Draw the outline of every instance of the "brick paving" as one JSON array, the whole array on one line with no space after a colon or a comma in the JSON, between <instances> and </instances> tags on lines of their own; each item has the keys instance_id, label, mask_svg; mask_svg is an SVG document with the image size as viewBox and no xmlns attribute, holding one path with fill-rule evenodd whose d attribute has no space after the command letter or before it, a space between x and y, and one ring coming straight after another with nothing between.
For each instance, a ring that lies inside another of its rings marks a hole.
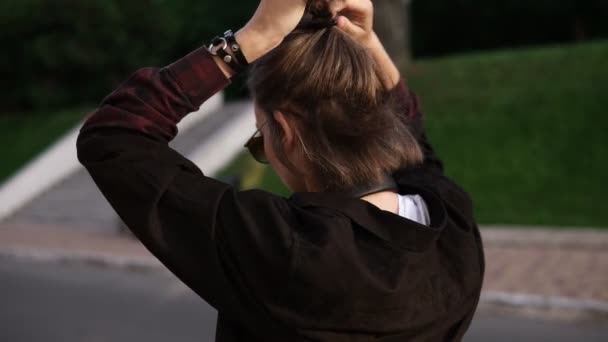
<instances>
[{"instance_id":1,"label":"brick paving","mask_svg":"<svg viewBox=\"0 0 608 342\"><path fill-rule=\"evenodd\" d=\"M516 229L483 229L482 233L484 238L487 266L484 289L488 291L494 291L569 298L581 300L590 300L608 302L608 230L574 229L556 229L518 228Z\"/></svg>"},{"instance_id":2,"label":"brick paving","mask_svg":"<svg viewBox=\"0 0 608 342\"><path fill-rule=\"evenodd\" d=\"M490 291L547 296L564 297L574 299L599 301L608 303L608 237L608 231L581 231L510 229L483 229L486 257L486 273L484 291ZM0 224L0 252L9 250L42 251L50 251L78 257L85 255L117 257L147 259L153 264L154 259L139 242L126 235L92 233L88 231L79 231L73 228L10 224Z\"/></svg>"},{"instance_id":3,"label":"brick paving","mask_svg":"<svg viewBox=\"0 0 608 342\"><path fill-rule=\"evenodd\" d=\"M509 246L488 246L486 250L487 270L484 287L487 290L564 297L588 300L608 301L608 251L604 250L567 249Z\"/></svg>"}]
</instances>

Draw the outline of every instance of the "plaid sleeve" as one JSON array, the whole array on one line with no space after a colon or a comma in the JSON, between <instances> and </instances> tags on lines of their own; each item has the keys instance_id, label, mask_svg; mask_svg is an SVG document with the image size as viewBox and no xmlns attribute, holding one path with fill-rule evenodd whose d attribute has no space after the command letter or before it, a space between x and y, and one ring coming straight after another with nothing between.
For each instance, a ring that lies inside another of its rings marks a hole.
<instances>
[{"instance_id":1,"label":"plaid sleeve","mask_svg":"<svg viewBox=\"0 0 608 342\"><path fill-rule=\"evenodd\" d=\"M202 298L218 310L252 332L268 333L256 327L278 325L264 304L274 298L276 291L275 285L288 278L293 243L289 208L285 199L263 192L240 192L229 185L205 176L195 164L170 147L168 143L177 133L176 124L186 115L200 106L204 101L230 83L207 51L200 49L164 68L158 69L148 68L140 70L104 100L101 106L86 122L77 140L78 157L101 192L125 224L153 255ZM293 339L257 337L253 340L288 341ZM279 332L280 328L273 328L271 333Z\"/></svg>"},{"instance_id":2,"label":"plaid sleeve","mask_svg":"<svg viewBox=\"0 0 608 342\"><path fill-rule=\"evenodd\" d=\"M230 84L229 80L217 65L210 53L204 48L200 48L165 68L144 68L139 70L117 89L103 100L102 104L88 119L82 128L83 132L94 128L107 127L131 129L155 138L170 141L177 135L177 123L189 113L197 110L203 102Z\"/></svg>"}]
</instances>

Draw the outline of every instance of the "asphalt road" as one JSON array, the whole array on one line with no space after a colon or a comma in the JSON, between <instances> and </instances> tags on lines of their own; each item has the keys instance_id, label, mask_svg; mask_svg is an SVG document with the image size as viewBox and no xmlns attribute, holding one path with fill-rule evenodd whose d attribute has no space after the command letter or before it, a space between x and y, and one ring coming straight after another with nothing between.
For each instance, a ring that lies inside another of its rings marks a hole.
<instances>
[{"instance_id":1,"label":"asphalt road","mask_svg":"<svg viewBox=\"0 0 608 342\"><path fill-rule=\"evenodd\" d=\"M213 341L216 317L216 312L168 273L110 269L92 266L30 263L0 258L0 342L60 342L183 341ZM561 322L540 322L507 316L480 314L475 320L465 341L608 341L608 326L569 324Z\"/></svg>"}]
</instances>

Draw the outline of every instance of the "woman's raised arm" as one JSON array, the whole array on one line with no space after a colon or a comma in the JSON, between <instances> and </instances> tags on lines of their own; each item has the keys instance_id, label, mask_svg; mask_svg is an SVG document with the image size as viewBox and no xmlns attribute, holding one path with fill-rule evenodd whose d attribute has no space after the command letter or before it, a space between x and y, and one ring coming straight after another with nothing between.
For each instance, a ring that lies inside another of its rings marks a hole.
<instances>
[{"instance_id":1,"label":"woman's raised arm","mask_svg":"<svg viewBox=\"0 0 608 342\"><path fill-rule=\"evenodd\" d=\"M382 71L384 84L387 89L392 89L399 82L401 77L398 69L386 51L384 47L378 38L373 28L374 7L371 0L335 0L330 2L330 9L336 18L337 26L343 31L352 37L363 46L367 48L378 65L379 69Z\"/></svg>"},{"instance_id":2,"label":"woman's raised arm","mask_svg":"<svg viewBox=\"0 0 608 342\"><path fill-rule=\"evenodd\" d=\"M169 147L168 143L177 135L177 124L183 117L199 108L201 104L230 83L223 64L202 47L183 58L163 68L145 68L138 71L105 99L82 127L77 143L78 157L108 201L127 225L152 253L185 283L217 309L237 320L247 315L242 323L255 332L255 325L272 326L272 321L258 302L273 299L274 285L286 275L291 256L292 233L288 223L289 209L284 199L259 191L237 192L228 185L207 177L190 161ZM263 0L255 17L269 17L278 7L285 11L295 27L299 21L296 13L304 12L305 0ZM243 32L243 52L252 56L263 53L269 46L244 49L255 40L244 39L251 32L267 32L257 37L278 37L289 29L289 22L281 22L271 31L264 31L263 21L254 18ZM269 38L261 41L276 43L273 38ZM278 326L274 331L279 335L281 330Z\"/></svg>"}]
</instances>

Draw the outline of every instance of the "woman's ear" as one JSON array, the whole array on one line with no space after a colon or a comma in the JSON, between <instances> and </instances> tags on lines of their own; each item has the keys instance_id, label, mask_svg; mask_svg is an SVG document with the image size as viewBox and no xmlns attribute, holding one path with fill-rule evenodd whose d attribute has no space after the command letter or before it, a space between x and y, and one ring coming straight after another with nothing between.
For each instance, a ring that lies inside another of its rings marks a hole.
<instances>
[{"instance_id":1,"label":"woman's ear","mask_svg":"<svg viewBox=\"0 0 608 342\"><path fill-rule=\"evenodd\" d=\"M283 113L281 111L275 110L273 113L274 120L280 125L283 132L283 139L284 139L283 143L287 150L293 148L294 133L294 129Z\"/></svg>"}]
</instances>

